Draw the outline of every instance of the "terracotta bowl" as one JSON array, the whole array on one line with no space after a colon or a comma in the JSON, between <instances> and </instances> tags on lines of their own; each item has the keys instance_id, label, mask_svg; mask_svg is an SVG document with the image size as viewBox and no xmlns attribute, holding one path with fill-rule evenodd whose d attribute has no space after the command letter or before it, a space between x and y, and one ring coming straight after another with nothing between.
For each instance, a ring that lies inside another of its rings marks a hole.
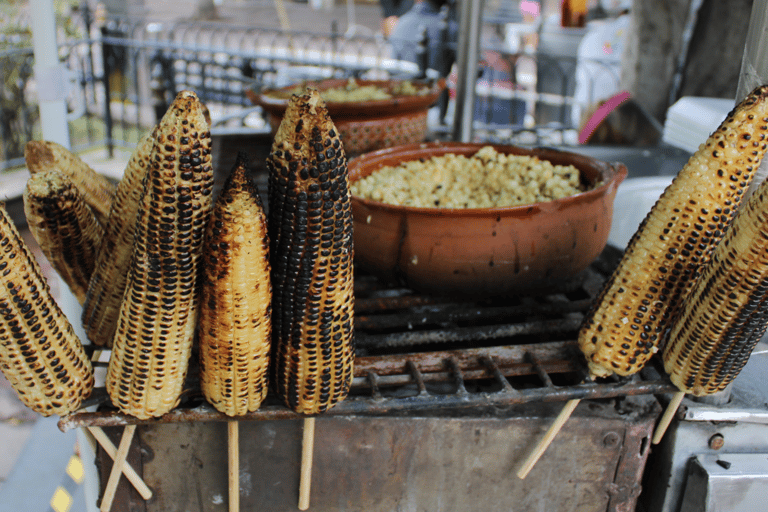
<instances>
[{"instance_id":1,"label":"terracotta bowl","mask_svg":"<svg viewBox=\"0 0 768 512\"><path fill-rule=\"evenodd\" d=\"M389 99L353 102L326 102L332 120L340 133L347 155L353 156L383 148L424 141L427 131L427 116L429 108L434 104L445 87L444 78L436 81L426 81L412 80L417 86L428 88L428 93L423 95L396 95ZM248 96L253 103L261 106L269 115L269 119L273 132L276 132L289 101L290 93L297 85L274 90L266 90L259 94L247 90ZM348 81L344 79L331 79L318 82L305 82L306 86L316 88L321 91L345 85ZM390 90L402 81L394 80L356 80L360 86L372 85Z\"/></svg>"},{"instance_id":2,"label":"terracotta bowl","mask_svg":"<svg viewBox=\"0 0 768 512\"><path fill-rule=\"evenodd\" d=\"M627 175L627 169L622 163L608 163L574 153L547 149L525 149L519 147L494 145L497 151L508 154L535 155L554 164L572 164L580 170L583 180L591 184L601 181L599 187L562 199L522 206L470 209L425 208L398 206L352 196L356 265L388 281L394 281L421 292L474 298L557 290L574 280L604 249L610 231L614 199L619 185ZM471 155L487 144L437 142L406 145L369 153L349 160L350 182L369 175L381 167L447 153Z\"/></svg>"}]
</instances>

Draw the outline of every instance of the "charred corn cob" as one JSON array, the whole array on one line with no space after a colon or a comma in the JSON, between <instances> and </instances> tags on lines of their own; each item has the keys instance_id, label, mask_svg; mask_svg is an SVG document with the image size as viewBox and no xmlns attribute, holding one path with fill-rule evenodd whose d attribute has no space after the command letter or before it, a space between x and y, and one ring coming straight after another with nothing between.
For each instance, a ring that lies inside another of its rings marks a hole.
<instances>
[{"instance_id":1,"label":"charred corn cob","mask_svg":"<svg viewBox=\"0 0 768 512\"><path fill-rule=\"evenodd\" d=\"M271 248L273 311L272 382L277 395L294 411L305 414L323 412L346 397L351 383L354 352L353 341L353 270L352 223L346 157L340 138L317 91L309 89L306 94L292 97L277 133L267 163L269 174L269 232Z\"/></svg>"},{"instance_id":2,"label":"charred corn cob","mask_svg":"<svg viewBox=\"0 0 768 512\"><path fill-rule=\"evenodd\" d=\"M130 159L123 175L117 186L102 240L96 255L96 260L93 272L89 281L81 318L85 332L91 342L101 346L111 346L125 287L133 246L134 230L145 179L150 163L150 155L154 142L155 132L151 131L139 142Z\"/></svg>"},{"instance_id":3,"label":"charred corn cob","mask_svg":"<svg viewBox=\"0 0 768 512\"><path fill-rule=\"evenodd\" d=\"M96 220L90 208L86 205L80 192L72 183L67 176L55 171L48 171L30 176L23 194L24 208L30 231L38 243L46 258L72 292L80 304L84 302L89 280L93 272L97 251L103 237L103 230Z\"/></svg>"},{"instance_id":4,"label":"charred corn cob","mask_svg":"<svg viewBox=\"0 0 768 512\"><path fill-rule=\"evenodd\" d=\"M25 162L30 173L34 174L46 171L55 170L67 175L72 182L81 192L85 201L92 209L96 218L102 226L106 224L115 187L106 177L96 172L78 156L59 144L51 141L29 141L25 147Z\"/></svg>"},{"instance_id":5,"label":"charred corn cob","mask_svg":"<svg viewBox=\"0 0 768 512\"><path fill-rule=\"evenodd\" d=\"M710 394L723 390L738 374L746 363L754 347L764 333L768 322L768 182L763 182L736 216L730 229L713 252L711 261L703 270L700 278L681 306L681 313L673 323L663 354L664 366L672 381L681 391L698 396Z\"/></svg>"},{"instance_id":6,"label":"charred corn cob","mask_svg":"<svg viewBox=\"0 0 768 512\"><path fill-rule=\"evenodd\" d=\"M712 250L727 229L766 150L766 135L768 131L768 85L756 89L730 112L720 126L694 154L652 208L630 241L621 261L587 314L579 334L579 345L587 359L591 376L628 375L640 370L658 348L678 309L681 301L690 290L702 265L709 261Z\"/></svg>"},{"instance_id":7,"label":"charred corn cob","mask_svg":"<svg viewBox=\"0 0 768 512\"><path fill-rule=\"evenodd\" d=\"M89 396L94 385L92 366L73 328L52 297L47 283L38 264L7 213L2 204L0 210L0 316L0 368L24 404L45 417L54 414L63 415L77 410L83 400Z\"/></svg>"},{"instance_id":8,"label":"charred corn cob","mask_svg":"<svg viewBox=\"0 0 768 512\"><path fill-rule=\"evenodd\" d=\"M271 290L267 222L257 188L246 175L246 158L241 154L215 205L207 227L203 253L203 268L198 333L201 373L201 389L206 399L219 411L230 416L238 416L257 410L267 393L269 356L271 340Z\"/></svg>"},{"instance_id":9,"label":"charred corn cob","mask_svg":"<svg viewBox=\"0 0 768 512\"><path fill-rule=\"evenodd\" d=\"M178 403L186 375L198 311L197 290L197 272L205 226L210 215L213 180L210 149L210 135L198 98L191 91L181 91L159 124L135 228L134 245L123 301L121 306L106 378L106 387L113 404L126 413L144 419L161 415L171 410Z\"/></svg>"}]
</instances>

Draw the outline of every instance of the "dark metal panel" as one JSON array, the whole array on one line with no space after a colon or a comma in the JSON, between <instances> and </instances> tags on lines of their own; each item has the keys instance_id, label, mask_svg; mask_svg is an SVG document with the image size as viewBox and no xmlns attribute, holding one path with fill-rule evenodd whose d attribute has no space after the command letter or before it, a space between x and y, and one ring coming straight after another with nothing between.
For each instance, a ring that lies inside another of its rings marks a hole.
<instances>
[{"instance_id":1,"label":"dark metal panel","mask_svg":"<svg viewBox=\"0 0 768 512\"><path fill-rule=\"evenodd\" d=\"M395 417L318 417L316 424L311 509L326 512L460 511L481 510L488 512L516 510L537 511L580 511L633 510L639 489L639 481L647 456L648 437L661 407L649 396L631 400L584 401L525 480L520 480L513 475L533 444L543 435L560 408L560 404L531 404L511 407L492 415L487 409L470 416ZM142 444L144 477L156 496L146 504L146 511L218 512L227 510L226 424L222 422L158 424L138 427ZM302 421L298 420L240 421L241 510L295 511L297 506Z\"/></svg>"}]
</instances>

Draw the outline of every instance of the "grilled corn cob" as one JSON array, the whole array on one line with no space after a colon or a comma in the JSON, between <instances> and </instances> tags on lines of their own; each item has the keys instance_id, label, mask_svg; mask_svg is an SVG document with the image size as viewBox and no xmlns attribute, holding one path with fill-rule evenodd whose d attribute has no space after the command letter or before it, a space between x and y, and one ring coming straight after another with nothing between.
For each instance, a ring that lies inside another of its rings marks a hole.
<instances>
[{"instance_id":1,"label":"grilled corn cob","mask_svg":"<svg viewBox=\"0 0 768 512\"><path fill-rule=\"evenodd\" d=\"M269 253L266 218L257 188L246 175L246 159L241 153L215 205L207 227L203 253L203 270L198 331L201 371L201 389L206 399L218 410L230 416L238 416L257 410L267 393L269 355L271 339L271 295Z\"/></svg>"},{"instance_id":2,"label":"grilled corn cob","mask_svg":"<svg viewBox=\"0 0 768 512\"><path fill-rule=\"evenodd\" d=\"M92 366L73 328L52 297L47 283L38 264L7 213L4 206L0 204L0 316L0 368L24 404L44 416L67 414L78 409L83 399L88 397L94 385Z\"/></svg>"},{"instance_id":3,"label":"grilled corn cob","mask_svg":"<svg viewBox=\"0 0 768 512\"><path fill-rule=\"evenodd\" d=\"M630 241L621 261L587 314L579 334L579 346L587 358L591 376L628 375L638 371L658 348L683 299L697 278L700 267L709 260L712 250L727 229L766 150L766 135L768 131L768 85L756 89L732 110L720 126L694 154L650 211Z\"/></svg>"},{"instance_id":4,"label":"grilled corn cob","mask_svg":"<svg viewBox=\"0 0 768 512\"><path fill-rule=\"evenodd\" d=\"M133 246L134 230L145 179L150 163L151 150L154 144L155 130L144 136L135 149L120 181L117 186L111 206L109 219L105 227L102 241L97 252L95 266L88 286L81 317L84 330L90 341L99 346L111 346L125 287Z\"/></svg>"},{"instance_id":5,"label":"grilled corn cob","mask_svg":"<svg viewBox=\"0 0 768 512\"><path fill-rule=\"evenodd\" d=\"M67 175L75 186L80 190L86 203L91 207L99 223L104 226L108 220L109 210L115 187L106 177L96 172L76 155L57 143L50 141L29 141L25 147L25 159L27 167L31 174L52 170L56 170Z\"/></svg>"},{"instance_id":6,"label":"grilled corn cob","mask_svg":"<svg viewBox=\"0 0 768 512\"><path fill-rule=\"evenodd\" d=\"M305 95L293 95L276 135L267 164L269 172L269 228L273 294L272 384L277 394L294 412L313 414L325 411L346 397L351 383L354 352L353 341L353 268L352 225L346 156L338 134L317 91L309 89Z\"/></svg>"},{"instance_id":7,"label":"grilled corn cob","mask_svg":"<svg viewBox=\"0 0 768 512\"><path fill-rule=\"evenodd\" d=\"M55 171L48 171L30 176L23 194L24 209L30 231L38 243L45 256L62 279L68 286L80 304L84 302L89 280L93 272L97 251L103 237L103 230L96 220L91 210L85 203L80 192L72 183L67 176Z\"/></svg>"},{"instance_id":8,"label":"grilled corn cob","mask_svg":"<svg viewBox=\"0 0 768 512\"><path fill-rule=\"evenodd\" d=\"M197 272L205 226L209 217L212 201L213 172L211 167L210 134L197 96L189 91L181 91L161 120L151 155L151 162L135 228L134 245L124 296L120 310L106 380L106 387L113 404L124 412L142 419L159 416L171 410L178 403L186 375L198 311L197 292Z\"/></svg>"},{"instance_id":9,"label":"grilled corn cob","mask_svg":"<svg viewBox=\"0 0 768 512\"><path fill-rule=\"evenodd\" d=\"M763 182L735 217L731 227L713 253L710 263L703 269L701 277L683 303L680 314L673 323L663 352L664 366L672 381L681 391L698 396L710 394L723 390L738 374L746 363L756 343L760 340L768 325L768 211L768 182Z\"/></svg>"}]
</instances>

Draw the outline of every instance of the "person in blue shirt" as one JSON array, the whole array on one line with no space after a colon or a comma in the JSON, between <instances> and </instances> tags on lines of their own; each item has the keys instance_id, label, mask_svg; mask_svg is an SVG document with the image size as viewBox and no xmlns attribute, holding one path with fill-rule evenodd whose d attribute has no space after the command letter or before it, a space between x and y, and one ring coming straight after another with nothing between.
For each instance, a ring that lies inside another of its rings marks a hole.
<instances>
[{"instance_id":1,"label":"person in blue shirt","mask_svg":"<svg viewBox=\"0 0 768 512\"><path fill-rule=\"evenodd\" d=\"M380 4L382 9L382 33L387 39L390 35L400 17L410 9L413 5L413 0L380 0Z\"/></svg>"},{"instance_id":2,"label":"person in blue shirt","mask_svg":"<svg viewBox=\"0 0 768 512\"><path fill-rule=\"evenodd\" d=\"M389 38L395 58L412 62L422 65L424 63L420 59L419 46L426 30L427 54L426 63L428 68L437 71L440 76L447 76L455 59L455 45L458 33L458 27L455 17L455 9L452 9L452 0L415 0L414 4L411 9L401 16ZM445 29L445 36L440 32Z\"/></svg>"}]
</instances>

